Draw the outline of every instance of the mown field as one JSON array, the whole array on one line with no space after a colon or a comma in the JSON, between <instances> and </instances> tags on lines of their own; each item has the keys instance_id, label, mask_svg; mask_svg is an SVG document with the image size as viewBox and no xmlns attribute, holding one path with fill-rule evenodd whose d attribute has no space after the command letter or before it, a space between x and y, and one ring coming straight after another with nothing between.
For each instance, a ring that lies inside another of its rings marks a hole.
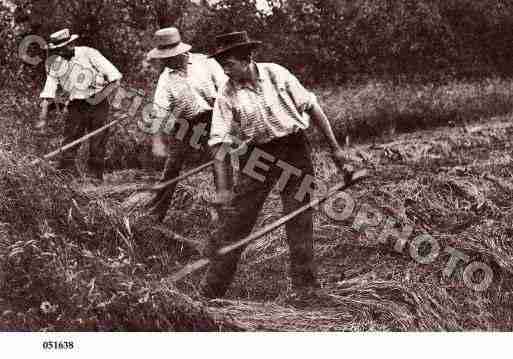
<instances>
[{"instance_id":1,"label":"mown field","mask_svg":"<svg viewBox=\"0 0 513 359\"><path fill-rule=\"evenodd\" d=\"M2 120L0 191L3 200L0 206L0 330L402 330L513 330L512 290L513 186L511 107L513 82L497 79L480 82L427 85L376 83L316 91L335 126L339 138L352 145L347 149L372 172L372 178L347 191L357 204L351 216L343 221L332 220L321 207L315 214L315 249L322 287L319 298L299 308L286 301L289 285L286 275L287 249L283 231L277 231L252 244L245 253L235 282L226 299L204 303L196 291L201 272L174 287L165 279L185 264L200 257L201 248L215 225L208 202L214 188L208 171L181 183L164 228L153 226L140 211L128 212L126 202L135 185L155 180L160 163L150 158L147 141L132 123L116 130L111 141L108 161L111 171L101 189L83 181L66 182L48 165L30 166L27 161L58 146L59 117L46 137L34 136L29 125L37 109L30 99L3 97L6 108ZM374 234L382 231L383 223L366 231L355 229L354 222L363 205L414 229L412 237L428 233L440 244L440 255L430 264L421 264L411 258L409 242L401 253L394 250L395 241L378 242ZM443 274L450 256L445 250L452 246L473 260L488 264L493 271L493 283L483 293L468 289L463 280L464 265L457 266L450 278ZM317 180L329 187L341 179L315 131L311 131ZM259 227L279 218L280 202L276 192L266 203L259 220ZM176 233L192 241L177 241Z\"/></svg>"}]
</instances>

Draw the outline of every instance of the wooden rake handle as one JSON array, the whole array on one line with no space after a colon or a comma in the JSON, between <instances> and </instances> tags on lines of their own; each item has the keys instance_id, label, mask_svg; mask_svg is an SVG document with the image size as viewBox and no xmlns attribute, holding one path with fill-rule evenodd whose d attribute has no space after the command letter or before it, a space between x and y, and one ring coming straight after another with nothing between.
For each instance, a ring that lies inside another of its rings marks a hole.
<instances>
[{"instance_id":1,"label":"wooden rake handle","mask_svg":"<svg viewBox=\"0 0 513 359\"><path fill-rule=\"evenodd\" d=\"M50 159L66 151L71 148L76 146L82 143L104 131L120 122L121 119L117 119L97 129L70 143L63 146L56 150L45 155L42 159L38 158L30 162L30 165L35 165L40 163L44 160Z\"/></svg>"},{"instance_id":2,"label":"wooden rake handle","mask_svg":"<svg viewBox=\"0 0 513 359\"><path fill-rule=\"evenodd\" d=\"M167 188L173 184L183 180L191 176L204 170L205 169L214 165L214 159L202 165L190 170L185 172L181 175L165 182L160 183L155 185L144 186L136 191L157 191L162 190Z\"/></svg>"},{"instance_id":3,"label":"wooden rake handle","mask_svg":"<svg viewBox=\"0 0 513 359\"><path fill-rule=\"evenodd\" d=\"M340 191L342 191L368 177L368 172L365 170L361 170L354 173L350 181L346 183L341 183L332 187L326 195L316 199L294 211L284 216L278 220L270 224L241 240L237 242L219 249L216 254L219 256L223 256L256 240L268 233L283 225L307 210L318 205L333 196ZM206 266L211 262L211 258L202 258L186 266L182 269L169 277L168 280L173 283L181 280L190 274Z\"/></svg>"},{"instance_id":4,"label":"wooden rake handle","mask_svg":"<svg viewBox=\"0 0 513 359\"><path fill-rule=\"evenodd\" d=\"M173 184L183 180L208 168L214 165L215 159L204 164L185 172L181 175L177 177L164 182L152 185L142 187L137 191L159 191L167 188ZM242 148L249 145L249 143L242 143L238 148L234 149L227 154L231 155L236 154Z\"/></svg>"}]
</instances>

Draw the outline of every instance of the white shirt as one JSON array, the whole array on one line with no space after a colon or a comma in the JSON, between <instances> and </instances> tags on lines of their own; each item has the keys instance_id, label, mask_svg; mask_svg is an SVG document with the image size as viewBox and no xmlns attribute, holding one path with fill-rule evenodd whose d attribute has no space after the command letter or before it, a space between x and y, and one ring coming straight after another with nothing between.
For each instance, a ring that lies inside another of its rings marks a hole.
<instances>
[{"instance_id":1,"label":"white shirt","mask_svg":"<svg viewBox=\"0 0 513 359\"><path fill-rule=\"evenodd\" d=\"M49 61L47 61L47 77L44 88L39 97L54 99L59 85L65 92L69 93L69 100L80 99L86 99L91 97L104 89L107 84L121 79L122 75L116 67L97 50L89 47L75 47L75 54L69 61L59 56L55 56Z\"/></svg>"},{"instance_id":2,"label":"white shirt","mask_svg":"<svg viewBox=\"0 0 513 359\"><path fill-rule=\"evenodd\" d=\"M164 119L171 114L176 118L181 118L188 121L193 119L197 116L213 109L214 103L217 97L218 91L228 79L220 65L213 59L209 59L205 55L190 53L189 60L186 71L178 71L166 67L159 78L154 98L154 107L153 116L157 118Z\"/></svg>"},{"instance_id":3,"label":"white shirt","mask_svg":"<svg viewBox=\"0 0 513 359\"><path fill-rule=\"evenodd\" d=\"M254 63L257 73L257 80L254 86L239 84L230 79L221 90L214 107L209 145L213 146L220 143L232 143L234 137L242 141L250 141L254 143L265 143L277 138L282 137L310 127L310 118L307 112L317 103L316 95L305 89L296 77L285 68L279 65L271 63Z\"/></svg>"}]
</instances>

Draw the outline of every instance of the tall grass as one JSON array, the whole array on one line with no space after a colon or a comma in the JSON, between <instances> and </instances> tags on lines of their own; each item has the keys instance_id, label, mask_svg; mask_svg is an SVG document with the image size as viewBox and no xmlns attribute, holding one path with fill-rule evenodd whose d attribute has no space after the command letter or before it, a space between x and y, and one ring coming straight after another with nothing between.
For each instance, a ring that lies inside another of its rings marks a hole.
<instances>
[{"instance_id":1,"label":"tall grass","mask_svg":"<svg viewBox=\"0 0 513 359\"><path fill-rule=\"evenodd\" d=\"M423 84L382 82L372 81L361 84L352 84L335 88L322 88L312 89L328 116L340 141L343 143L347 136L353 142L376 140L383 137L389 138L396 133L445 125L454 125L473 122L510 113L513 108L513 80L507 79L490 78L479 81L455 81L445 84ZM117 127L109 145L108 165L112 168L137 167L137 166L158 168L163 165L152 159L147 136L136 127L137 117L122 129ZM312 137L315 142L321 137L316 133ZM146 93L152 93L151 87L146 89Z\"/></svg>"},{"instance_id":2,"label":"tall grass","mask_svg":"<svg viewBox=\"0 0 513 359\"><path fill-rule=\"evenodd\" d=\"M423 84L370 81L365 83L349 84L335 88L318 88L313 90L327 114L340 140L344 141L348 135L351 141L375 140L383 136L389 137L399 132L450 124L466 123L510 113L513 107L513 79L488 78L480 81L454 81L444 84ZM32 101L27 94L15 94L5 90L0 105L3 109L1 126L3 135L0 144L6 148L17 152L40 155L51 151L59 146L63 118L54 111L50 124L49 130L45 136L36 136L30 127L38 115L38 104ZM122 120L121 124L112 129L107 154L107 167L111 169L140 168L157 169L162 167L163 162L154 159L151 154L149 137L138 128L137 123L142 113L138 113L134 118ZM155 83L140 84L148 97L144 103L150 102ZM124 111L111 110L111 119L118 118ZM81 155L84 159L87 149L85 144ZM321 138L316 133L314 140Z\"/></svg>"},{"instance_id":3,"label":"tall grass","mask_svg":"<svg viewBox=\"0 0 513 359\"><path fill-rule=\"evenodd\" d=\"M319 99L336 129L337 134L342 137L348 135L356 140L374 138L399 132L450 124L457 124L470 122L510 113L513 108L513 81L508 79L492 78L474 82L456 81L445 84L411 84L407 83L395 84L391 82L372 82L333 89L321 89L316 91Z\"/></svg>"}]
</instances>

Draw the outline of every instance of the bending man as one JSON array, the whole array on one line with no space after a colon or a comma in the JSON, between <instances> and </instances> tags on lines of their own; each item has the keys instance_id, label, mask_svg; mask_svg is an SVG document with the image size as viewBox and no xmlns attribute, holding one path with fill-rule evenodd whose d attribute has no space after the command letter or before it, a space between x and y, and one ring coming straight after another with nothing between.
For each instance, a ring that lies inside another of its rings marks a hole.
<instances>
[{"instance_id":1,"label":"bending man","mask_svg":"<svg viewBox=\"0 0 513 359\"><path fill-rule=\"evenodd\" d=\"M235 242L249 235L256 221L263 204L273 187L278 184L285 213L290 213L312 200L314 170L311 159L311 150L304 132L310 127L310 117L322 133L331 149L337 164L342 165L344 158L343 152L334 135L330 124L313 94L305 89L294 75L282 66L271 63L257 63L252 60L252 51L261 43L249 40L245 31L217 36L218 49L212 56L216 58L230 79L221 90L214 107L210 143L216 156L216 196L221 213L222 223L218 231L211 238L209 252L212 257L212 262L202 282L202 294L209 298L223 297L233 279L243 249L233 251L225 256L216 256L214 252L221 247ZM285 225L290 249L290 275L294 289L303 294L318 285L314 266L312 210L308 210ZM239 157L241 172L237 186L233 189L232 172L230 156L218 156L228 151L225 147L235 147L242 142L249 143L244 154ZM347 175L351 174L348 168Z\"/></svg>"},{"instance_id":2,"label":"bending man","mask_svg":"<svg viewBox=\"0 0 513 359\"><path fill-rule=\"evenodd\" d=\"M190 53L191 46L182 42L179 31L175 28L167 28L156 31L155 36L156 47L147 54L148 61L157 61L162 72L159 78L154 99L153 115L158 125L153 138L153 153L158 156L167 156L165 167L161 178L162 182L178 177L185 160L196 150L202 150L208 152L207 142L210 129L212 110L219 88L227 79L218 63L212 59L208 59L205 55ZM163 221L170 205L176 187L175 183L157 194L150 205L152 213L159 222Z\"/></svg>"},{"instance_id":3,"label":"bending man","mask_svg":"<svg viewBox=\"0 0 513 359\"><path fill-rule=\"evenodd\" d=\"M75 46L75 41L79 36L70 34L68 28L55 33L50 36L49 50L48 73L44 88L39 97L42 98L40 118L35 128L42 129L46 126L49 105L51 100L55 100L57 90L59 87L69 94L65 119L64 136L64 144L71 143L86 134L104 126L107 122L109 111L109 103L106 99L109 92L119 85L122 75L115 66L104 57L98 50L83 46ZM105 159L106 145L108 138L108 129L90 139L88 166L91 174L97 180L102 181L105 167ZM58 168L74 175L78 175L75 159L78 147L76 146L63 153L59 163Z\"/></svg>"}]
</instances>

